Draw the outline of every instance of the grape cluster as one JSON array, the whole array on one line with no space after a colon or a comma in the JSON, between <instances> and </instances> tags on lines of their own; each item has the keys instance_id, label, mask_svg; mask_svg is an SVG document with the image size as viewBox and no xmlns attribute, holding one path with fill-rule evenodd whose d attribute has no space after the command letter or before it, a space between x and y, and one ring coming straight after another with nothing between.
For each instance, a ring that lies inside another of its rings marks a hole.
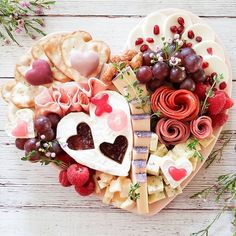
<instances>
[{"instance_id":1,"label":"grape cluster","mask_svg":"<svg viewBox=\"0 0 236 236\"><path fill-rule=\"evenodd\" d=\"M143 65L138 69L136 74L137 78L141 83L145 83L148 90L152 92L162 85L166 83L172 83L175 88L179 89L184 89L194 91L196 87L196 83L204 82L206 80L206 76L204 71L202 68L202 60L201 56L198 56L192 48L183 46L179 47L176 51L176 44L172 43L167 46L165 51L160 50L156 52L150 50L143 52ZM174 65L175 59L176 63Z\"/></svg>"},{"instance_id":2,"label":"grape cluster","mask_svg":"<svg viewBox=\"0 0 236 236\"><path fill-rule=\"evenodd\" d=\"M56 135L56 131L57 125L60 120L60 118L57 114L53 113L52 113L45 116L38 116L34 121L34 128L37 134L36 138L22 139L18 138L15 140L15 144L17 148L25 151L25 155L32 153L29 158L30 161L39 161L41 156L45 156L49 158L55 158L57 154L59 154L62 150L57 140L55 139Z\"/></svg>"}]
</instances>

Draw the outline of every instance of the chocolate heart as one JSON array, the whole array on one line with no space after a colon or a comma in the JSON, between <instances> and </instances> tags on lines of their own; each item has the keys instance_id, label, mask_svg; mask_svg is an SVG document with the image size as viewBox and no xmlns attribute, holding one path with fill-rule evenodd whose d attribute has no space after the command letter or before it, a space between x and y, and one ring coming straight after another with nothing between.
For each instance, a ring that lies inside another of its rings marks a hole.
<instances>
[{"instance_id":1,"label":"chocolate heart","mask_svg":"<svg viewBox=\"0 0 236 236\"><path fill-rule=\"evenodd\" d=\"M67 143L69 148L73 150L81 150L94 149L94 143L92 135L91 130L88 124L87 124L83 122L77 125L77 135L72 136L67 139Z\"/></svg>"},{"instance_id":2,"label":"chocolate heart","mask_svg":"<svg viewBox=\"0 0 236 236\"><path fill-rule=\"evenodd\" d=\"M71 63L72 67L76 70L83 76L85 76L85 77L90 75L95 71L99 64L99 55L94 51L78 52L80 51L72 51L71 56Z\"/></svg>"},{"instance_id":3,"label":"chocolate heart","mask_svg":"<svg viewBox=\"0 0 236 236\"><path fill-rule=\"evenodd\" d=\"M116 138L113 144L112 144L105 142L101 143L99 147L100 147L100 151L106 156L115 161L121 164L122 164L123 160L124 157L128 146L128 141L126 137L121 135L117 137Z\"/></svg>"},{"instance_id":4,"label":"chocolate heart","mask_svg":"<svg viewBox=\"0 0 236 236\"><path fill-rule=\"evenodd\" d=\"M32 65L32 69L28 71L27 72L25 76L26 81L30 84L34 86L40 86L38 85L48 84L53 82L52 77L52 72L50 66L47 61L40 59L36 60L35 60Z\"/></svg>"}]
</instances>

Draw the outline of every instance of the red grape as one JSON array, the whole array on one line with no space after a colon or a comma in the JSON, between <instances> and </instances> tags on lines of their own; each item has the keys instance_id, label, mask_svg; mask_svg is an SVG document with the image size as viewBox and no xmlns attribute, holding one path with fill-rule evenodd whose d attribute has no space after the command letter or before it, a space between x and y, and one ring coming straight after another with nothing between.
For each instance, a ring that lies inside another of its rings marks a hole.
<instances>
[{"instance_id":1,"label":"red grape","mask_svg":"<svg viewBox=\"0 0 236 236\"><path fill-rule=\"evenodd\" d=\"M59 123L60 119L60 116L58 114L54 113L51 113L47 115L47 118L50 120L52 128L56 128L58 123Z\"/></svg>"},{"instance_id":2,"label":"red grape","mask_svg":"<svg viewBox=\"0 0 236 236\"><path fill-rule=\"evenodd\" d=\"M37 144L39 140L35 138L31 138L27 140L24 145L24 149L26 152L27 153L28 153L34 150L37 150L38 148Z\"/></svg>"},{"instance_id":3,"label":"red grape","mask_svg":"<svg viewBox=\"0 0 236 236\"><path fill-rule=\"evenodd\" d=\"M187 71L187 72L192 73L193 73L200 69L201 67L201 60L199 56L195 54L191 54L193 55L186 56L184 59L184 65Z\"/></svg>"},{"instance_id":4,"label":"red grape","mask_svg":"<svg viewBox=\"0 0 236 236\"><path fill-rule=\"evenodd\" d=\"M170 81L174 83L181 83L186 77L186 71L181 69L182 68L177 67L173 67L170 72Z\"/></svg>"},{"instance_id":5,"label":"red grape","mask_svg":"<svg viewBox=\"0 0 236 236\"><path fill-rule=\"evenodd\" d=\"M150 53L154 53L155 52L148 50L150 51L145 51L143 54L143 65L150 66L152 65L151 60L152 62L152 58L150 57Z\"/></svg>"},{"instance_id":6,"label":"red grape","mask_svg":"<svg viewBox=\"0 0 236 236\"><path fill-rule=\"evenodd\" d=\"M146 85L148 90L152 92L153 92L164 83L163 82L162 80L153 79L149 81Z\"/></svg>"},{"instance_id":7,"label":"red grape","mask_svg":"<svg viewBox=\"0 0 236 236\"><path fill-rule=\"evenodd\" d=\"M34 162L36 162L40 160L40 156L41 156L40 152L36 151L34 153L33 152L29 158L29 161Z\"/></svg>"},{"instance_id":8,"label":"red grape","mask_svg":"<svg viewBox=\"0 0 236 236\"><path fill-rule=\"evenodd\" d=\"M194 74L193 72L192 77L193 78L195 82L205 82L206 78L206 75L204 70L202 69L197 70Z\"/></svg>"},{"instance_id":9,"label":"red grape","mask_svg":"<svg viewBox=\"0 0 236 236\"><path fill-rule=\"evenodd\" d=\"M50 148L50 152L52 152L56 154L59 154L62 150L58 142L58 140L57 142L56 140L52 142L52 147Z\"/></svg>"},{"instance_id":10,"label":"red grape","mask_svg":"<svg viewBox=\"0 0 236 236\"><path fill-rule=\"evenodd\" d=\"M186 47L188 48L184 48L181 50L181 54L184 59L186 56L189 56L196 53L195 52L192 48Z\"/></svg>"},{"instance_id":11,"label":"red grape","mask_svg":"<svg viewBox=\"0 0 236 236\"><path fill-rule=\"evenodd\" d=\"M196 86L195 82L194 81L194 80L189 77L185 79L180 85L180 89L185 89L193 92L195 90Z\"/></svg>"},{"instance_id":12,"label":"red grape","mask_svg":"<svg viewBox=\"0 0 236 236\"><path fill-rule=\"evenodd\" d=\"M34 126L36 131L39 133L45 132L46 131L50 129L51 129L51 124L50 119L45 116L40 116L36 118L34 122Z\"/></svg>"},{"instance_id":13,"label":"red grape","mask_svg":"<svg viewBox=\"0 0 236 236\"><path fill-rule=\"evenodd\" d=\"M54 129L50 129L42 133L40 133L40 136L43 141L51 141L55 138L55 134L53 130Z\"/></svg>"},{"instance_id":14,"label":"red grape","mask_svg":"<svg viewBox=\"0 0 236 236\"><path fill-rule=\"evenodd\" d=\"M156 78L158 80L163 80L167 77L168 77L170 73L170 69L168 65L164 62L158 62L153 66L152 70L154 78Z\"/></svg>"},{"instance_id":15,"label":"red grape","mask_svg":"<svg viewBox=\"0 0 236 236\"><path fill-rule=\"evenodd\" d=\"M15 141L15 145L18 149L23 150L24 150L24 147L25 143L28 139L17 138Z\"/></svg>"},{"instance_id":16,"label":"red grape","mask_svg":"<svg viewBox=\"0 0 236 236\"><path fill-rule=\"evenodd\" d=\"M182 62L184 58L184 57L181 53L180 51L179 51L175 53L174 56L175 57L176 57L180 59L181 59Z\"/></svg>"},{"instance_id":17,"label":"red grape","mask_svg":"<svg viewBox=\"0 0 236 236\"><path fill-rule=\"evenodd\" d=\"M141 66L137 72L137 74L136 75L138 80L142 83L146 83L151 80L153 75L152 76L152 71L150 67L148 66Z\"/></svg>"}]
</instances>

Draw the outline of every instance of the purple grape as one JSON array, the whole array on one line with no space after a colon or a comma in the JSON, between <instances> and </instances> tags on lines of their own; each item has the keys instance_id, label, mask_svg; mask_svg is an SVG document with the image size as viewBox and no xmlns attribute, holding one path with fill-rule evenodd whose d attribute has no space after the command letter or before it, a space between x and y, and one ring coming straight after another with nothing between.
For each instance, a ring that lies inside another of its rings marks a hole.
<instances>
[{"instance_id":1,"label":"purple grape","mask_svg":"<svg viewBox=\"0 0 236 236\"><path fill-rule=\"evenodd\" d=\"M185 89L193 92L195 90L196 86L195 82L194 81L194 80L189 77L185 79L180 85L180 89Z\"/></svg>"},{"instance_id":2,"label":"purple grape","mask_svg":"<svg viewBox=\"0 0 236 236\"><path fill-rule=\"evenodd\" d=\"M150 66L152 65L151 60L152 62L152 58L150 57L150 53L154 53L155 52L148 50L150 51L146 51L142 54L143 58L143 65Z\"/></svg>"},{"instance_id":3,"label":"purple grape","mask_svg":"<svg viewBox=\"0 0 236 236\"><path fill-rule=\"evenodd\" d=\"M181 53L181 55L184 59L187 55L188 56L195 54L195 52L192 48L186 47L187 48L183 48L180 53Z\"/></svg>"},{"instance_id":4,"label":"purple grape","mask_svg":"<svg viewBox=\"0 0 236 236\"><path fill-rule=\"evenodd\" d=\"M27 140L24 145L24 149L26 153L28 153L32 151L37 150L38 148L37 144L39 140L35 138L31 138Z\"/></svg>"},{"instance_id":5,"label":"purple grape","mask_svg":"<svg viewBox=\"0 0 236 236\"><path fill-rule=\"evenodd\" d=\"M39 133L45 132L46 131L50 129L51 129L51 124L50 119L45 116L40 116L36 118L34 122L34 126L36 131Z\"/></svg>"},{"instance_id":6,"label":"purple grape","mask_svg":"<svg viewBox=\"0 0 236 236\"><path fill-rule=\"evenodd\" d=\"M182 68L177 67L173 67L170 72L170 81L174 83L181 83L186 77L186 71L181 69Z\"/></svg>"},{"instance_id":7,"label":"purple grape","mask_svg":"<svg viewBox=\"0 0 236 236\"><path fill-rule=\"evenodd\" d=\"M40 152L36 151L34 153L33 152L29 158L29 161L34 162L38 162L40 160L40 156L41 156ZM26 154L27 156L27 153Z\"/></svg>"},{"instance_id":8,"label":"purple grape","mask_svg":"<svg viewBox=\"0 0 236 236\"><path fill-rule=\"evenodd\" d=\"M52 128L56 128L58 123L59 123L60 119L60 116L58 114L54 113L51 113L47 115L47 117L50 121L51 122L51 126Z\"/></svg>"},{"instance_id":9,"label":"purple grape","mask_svg":"<svg viewBox=\"0 0 236 236\"><path fill-rule=\"evenodd\" d=\"M18 149L23 150L24 150L24 146L26 142L28 139L18 138L15 140L15 145Z\"/></svg>"},{"instance_id":10,"label":"purple grape","mask_svg":"<svg viewBox=\"0 0 236 236\"><path fill-rule=\"evenodd\" d=\"M192 76L193 80L196 82L205 82L206 78L206 75L204 70L202 69L197 70L194 74L193 72Z\"/></svg>"},{"instance_id":11,"label":"purple grape","mask_svg":"<svg viewBox=\"0 0 236 236\"><path fill-rule=\"evenodd\" d=\"M53 130L54 129L50 129L42 133L40 133L40 138L44 141L51 141L55 138L55 134Z\"/></svg>"},{"instance_id":12,"label":"purple grape","mask_svg":"<svg viewBox=\"0 0 236 236\"><path fill-rule=\"evenodd\" d=\"M151 80L153 75L152 76L152 71L150 67L148 66L141 66L137 72L136 75L138 80L142 83L146 83Z\"/></svg>"},{"instance_id":13,"label":"purple grape","mask_svg":"<svg viewBox=\"0 0 236 236\"><path fill-rule=\"evenodd\" d=\"M55 154L59 154L62 150L58 142L58 140L57 142L56 140L52 142L52 147L50 148L50 152L54 152Z\"/></svg>"},{"instance_id":14,"label":"purple grape","mask_svg":"<svg viewBox=\"0 0 236 236\"><path fill-rule=\"evenodd\" d=\"M163 81L161 80L153 79L149 81L146 85L147 89L151 92L153 92L163 84Z\"/></svg>"},{"instance_id":15,"label":"purple grape","mask_svg":"<svg viewBox=\"0 0 236 236\"><path fill-rule=\"evenodd\" d=\"M152 70L154 78L158 80L162 80L161 81L168 77L170 73L170 69L168 65L164 62L158 62L153 66Z\"/></svg>"},{"instance_id":16,"label":"purple grape","mask_svg":"<svg viewBox=\"0 0 236 236\"><path fill-rule=\"evenodd\" d=\"M201 67L201 59L198 55L194 54L187 56L184 58L184 65L188 73L193 73L200 69Z\"/></svg>"}]
</instances>

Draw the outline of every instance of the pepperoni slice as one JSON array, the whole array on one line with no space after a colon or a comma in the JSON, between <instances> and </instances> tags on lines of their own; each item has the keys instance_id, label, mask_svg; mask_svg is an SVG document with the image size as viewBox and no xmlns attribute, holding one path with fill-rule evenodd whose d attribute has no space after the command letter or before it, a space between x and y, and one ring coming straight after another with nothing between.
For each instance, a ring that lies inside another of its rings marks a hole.
<instances>
[{"instance_id":1,"label":"pepperoni slice","mask_svg":"<svg viewBox=\"0 0 236 236\"><path fill-rule=\"evenodd\" d=\"M190 122L190 128L191 132L195 138L200 139L202 139L210 137L212 134L213 133L212 122L211 118L207 116L201 116L195 119Z\"/></svg>"},{"instance_id":2,"label":"pepperoni slice","mask_svg":"<svg viewBox=\"0 0 236 236\"><path fill-rule=\"evenodd\" d=\"M173 118L174 119L184 121L190 121L194 119L198 115L200 107L200 103L198 97L195 95L190 91L183 89L175 90L170 88L166 86L161 86L161 87L157 89L154 93L151 98L152 108L153 112L155 112L160 111L163 117Z\"/></svg>"},{"instance_id":3,"label":"pepperoni slice","mask_svg":"<svg viewBox=\"0 0 236 236\"><path fill-rule=\"evenodd\" d=\"M163 118L159 120L156 126L156 132L161 142L162 143L168 146L171 145L175 145L179 143L186 142L190 135L190 131L189 124L178 120L166 118Z\"/></svg>"}]
</instances>

